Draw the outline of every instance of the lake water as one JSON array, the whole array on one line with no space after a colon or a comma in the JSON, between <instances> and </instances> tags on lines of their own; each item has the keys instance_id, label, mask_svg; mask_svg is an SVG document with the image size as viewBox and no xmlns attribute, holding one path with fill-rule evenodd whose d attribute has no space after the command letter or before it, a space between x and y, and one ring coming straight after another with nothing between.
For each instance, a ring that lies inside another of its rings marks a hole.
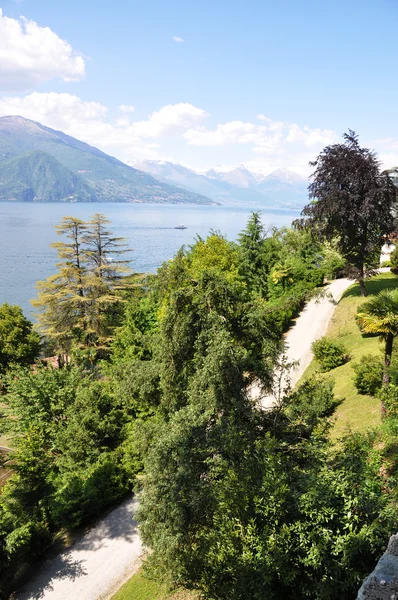
<instances>
[{"instance_id":1,"label":"lake water","mask_svg":"<svg viewBox=\"0 0 398 600\"><path fill-rule=\"evenodd\" d=\"M229 206L168 205L95 203L85 204L69 204L47 203L43 204L13 203L0 203L0 304L6 302L20 305L28 317L33 318L30 299L36 296L35 282L44 279L56 271L55 265L57 258L56 251L50 248L50 244L58 239L54 229L63 216L73 216L87 221L95 212L103 213L110 221L110 229L118 236L125 237L129 247L133 249L131 256L133 269L139 272L153 272L166 260L172 258L182 245L191 245L197 234L205 238L211 229L219 231L231 240L235 240L238 234L245 226L252 208ZM267 210L262 211L263 224L267 226L273 225L277 226L290 225L293 219L298 217L298 211ZM175 226L182 224L188 227L184 230L176 230Z\"/></svg>"}]
</instances>

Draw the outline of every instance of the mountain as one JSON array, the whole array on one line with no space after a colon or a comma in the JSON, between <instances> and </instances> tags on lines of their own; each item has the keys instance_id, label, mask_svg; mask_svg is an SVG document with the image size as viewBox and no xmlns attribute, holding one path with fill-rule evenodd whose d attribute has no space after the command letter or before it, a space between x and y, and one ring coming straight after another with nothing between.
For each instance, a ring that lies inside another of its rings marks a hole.
<instances>
[{"instance_id":1,"label":"mountain","mask_svg":"<svg viewBox=\"0 0 398 600\"><path fill-rule=\"evenodd\" d=\"M0 117L0 200L44 201L131 202L214 204L216 202L194 191L179 188L172 184L158 181L150 175L128 165L87 144L65 134L19 116Z\"/></svg>"},{"instance_id":2,"label":"mountain","mask_svg":"<svg viewBox=\"0 0 398 600\"><path fill-rule=\"evenodd\" d=\"M307 202L307 192L308 180L291 171L279 169L268 175L255 173L243 166L228 170L220 167L215 167L203 173L198 173L193 170L178 164L166 161L144 160L134 163L135 167L150 174L158 179L207 196L218 202L236 202L259 207L302 208Z\"/></svg>"},{"instance_id":3,"label":"mountain","mask_svg":"<svg viewBox=\"0 0 398 600\"><path fill-rule=\"evenodd\" d=\"M242 166L229 170L224 171L219 169L214 168L207 171L206 174L209 177L213 179L221 180L239 188L251 189L255 188L257 180L255 174L250 171L246 168Z\"/></svg>"}]
</instances>

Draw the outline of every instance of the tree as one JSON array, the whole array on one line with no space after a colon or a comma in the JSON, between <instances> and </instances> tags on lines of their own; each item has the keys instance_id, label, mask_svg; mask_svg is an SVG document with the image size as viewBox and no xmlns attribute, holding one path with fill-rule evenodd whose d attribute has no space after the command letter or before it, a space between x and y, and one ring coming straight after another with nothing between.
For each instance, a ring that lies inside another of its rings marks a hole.
<instances>
[{"instance_id":1,"label":"tree","mask_svg":"<svg viewBox=\"0 0 398 600\"><path fill-rule=\"evenodd\" d=\"M88 273L86 281L88 296L90 300L87 307L87 318L89 331L95 340L97 347L107 347L110 341L111 333L120 319L120 306L122 302L122 292L136 285L126 276L132 274L126 260L121 258L122 255L129 252L123 238L114 236L106 227L109 222L104 215L97 212L88 223L87 231L84 237L84 252Z\"/></svg>"},{"instance_id":2,"label":"tree","mask_svg":"<svg viewBox=\"0 0 398 600\"><path fill-rule=\"evenodd\" d=\"M38 334L33 331L32 323L23 316L22 309L18 306L12 306L6 303L0 306L0 372L6 369L12 363L22 365L27 365L33 363L40 351L40 339Z\"/></svg>"},{"instance_id":3,"label":"tree","mask_svg":"<svg viewBox=\"0 0 398 600\"><path fill-rule=\"evenodd\" d=\"M338 247L346 260L348 266L359 282L362 295L366 295L365 277L379 261L380 249L384 242L384 235L391 233L394 226L392 210L396 197L396 189L388 173L380 171L380 165L374 152L359 146L357 134L350 130L344 136L344 143L327 146L311 164L315 169L309 189L309 196L313 201L304 208L302 214L308 218L307 223L311 227L317 229L321 235L327 239L338 237Z\"/></svg>"},{"instance_id":4,"label":"tree","mask_svg":"<svg viewBox=\"0 0 398 600\"><path fill-rule=\"evenodd\" d=\"M72 217L64 217L56 232L70 240L52 244L58 251L58 255L61 260L57 263L58 273L37 284L40 296L31 303L39 309L38 320L38 327L53 344L59 353L69 355L73 347L84 354L92 363L98 353L108 346L111 333L120 320L123 299L122 292L135 285L127 275L131 272L125 260L119 257L126 252L121 238L113 237L105 226L109 222L102 214L95 214L89 224Z\"/></svg>"},{"instance_id":5,"label":"tree","mask_svg":"<svg viewBox=\"0 0 398 600\"><path fill-rule=\"evenodd\" d=\"M266 233L261 222L261 212L253 212L244 230L239 234L238 238L241 255L241 271L243 276L248 283L249 289L257 292L266 297L267 289L267 278L270 268L269 261L265 260L267 258L265 248Z\"/></svg>"},{"instance_id":6,"label":"tree","mask_svg":"<svg viewBox=\"0 0 398 600\"><path fill-rule=\"evenodd\" d=\"M64 217L59 225L55 227L58 235L66 237L69 241L55 242L51 246L57 250L60 260L56 265L59 272L36 284L39 292L38 299L32 300L32 305L40 310L37 319L39 329L55 346L61 354L69 355L73 341L86 342L87 325L86 310L88 299L86 283L87 271L83 249L83 237L87 231L86 225L82 220L72 217Z\"/></svg>"},{"instance_id":7,"label":"tree","mask_svg":"<svg viewBox=\"0 0 398 600\"><path fill-rule=\"evenodd\" d=\"M381 340L385 341L384 357L383 386L388 386L390 382L389 370L393 348L393 343L394 339L398 334L398 289L386 289L379 292L378 295L370 299L359 307L357 315L357 322L364 333L379 335ZM384 407L382 403L382 412L384 415Z\"/></svg>"}]
</instances>

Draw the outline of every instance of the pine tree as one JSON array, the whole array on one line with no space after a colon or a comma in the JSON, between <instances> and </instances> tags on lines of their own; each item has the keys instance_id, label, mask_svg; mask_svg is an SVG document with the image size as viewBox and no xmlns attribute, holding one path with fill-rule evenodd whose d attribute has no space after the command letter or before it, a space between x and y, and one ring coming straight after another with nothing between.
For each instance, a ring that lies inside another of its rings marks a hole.
<instances>
[{"instance_id":1,"label":"pine tree","mask_svg":"<svg viewBox=\"0 0 398 600\"><path fill-rule=\"evenodd\" d=\"M38 328L53 345L59 354L69 355L73 341L84 341L84 335L87 329L86 308L88 300L86 290L87 269L82 247L83 237L87 231L86 225L82 220L69 216L63 218L60 225L56 226L57 235L66 237L69 241L55 242L50 246L57 249L60 260L56 265L59 272L36 284L39 292L37 299L32 300L33 306L40 310L37 317Z\"/></svg>"},{"instance_id":2,"label":"pine tree","mask_svg":"<svg viewBox=\"0 0 398 600\"><path fill-rule=\"evenodd\" d=\"M69 241L56 242L51 246L57 249L60 260L57 264L58 273L37 284L39 295L32 303L39 310L38 319L38 328L51 343L59 354L69 356L72 348L83 350L90 362L94 360L100 351L107 347L113 329L118 324L123 298L122 292L132 287L133 283L130 278L125 276L131 273L126 261L118 258L127 251L122 238L114 237L106 227L108 221L102 214L95 214L89 224L72 217L64 217L56 229L58 234L66 237Z\"/></svg>"},{"instance_id":3,"label":"pine tree","mask_svg":"<svg viewBox=\"0 0 398 600\"><path fill-rule=\"evenodd\" d=\"M92 335L96 338L98 346L106 346L110 340L110 335L113 329L119 313L119 309L123 291L131 288L135 284L126 276L132 273L127 261L122 259L122 255L129 252L123 238L114 236L107 228L109 221L103 214L96 213L88 224L88 229L84 237L85 248L84 253L88 271L88 276L86 280L87 292L90 300L87 309L87 315L88 325Z\"/></svg>"}]
</instances>

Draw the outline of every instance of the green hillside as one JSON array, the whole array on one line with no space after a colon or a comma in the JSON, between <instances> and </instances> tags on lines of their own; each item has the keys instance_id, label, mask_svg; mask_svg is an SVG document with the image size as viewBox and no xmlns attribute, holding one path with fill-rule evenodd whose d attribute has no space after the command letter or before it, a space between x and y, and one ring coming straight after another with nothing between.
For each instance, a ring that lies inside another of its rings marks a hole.
<instances>
[{"instance_id":1,"label":"green hillside","mask_svg":"<svg viewBox=\"0 0 398 600\"><path fill-rule=\"evenodd\" d=\"M0 200L11 200L28 202L35 201L69 201L73 200L88 201L96 201L96 191L88 185L81 176L75 174L50 155L44 152L34 151L16 158L0 163Z\"/></svg>"},{"instance_id":2,"label":"green hillside","mask_svg":"<svg viewBox=\"0 0 398 600\"><path fill-rule=\"evenodd\" d=\"M158 181L148 174L133 168L89 145L76 139L19 116L0 117L0 200L55 201L75 200L80 201L180 203L215 204L215 202L201 195Z\"/></svg>"}]
</instances>

